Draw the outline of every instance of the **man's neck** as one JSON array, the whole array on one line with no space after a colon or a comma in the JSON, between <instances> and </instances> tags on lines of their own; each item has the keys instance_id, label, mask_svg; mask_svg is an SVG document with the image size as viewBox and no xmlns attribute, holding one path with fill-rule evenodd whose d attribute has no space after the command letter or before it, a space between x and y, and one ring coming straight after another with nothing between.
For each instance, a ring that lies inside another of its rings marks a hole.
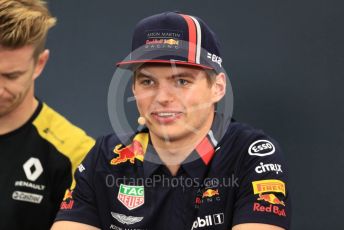
<instances>
[{"instance_id":1,"label":"man's neck","mask_svg":"<svg viewBox=\"0 0 344 230\"><path fill-rule=\"evenodd\" d=\"M191 153L197 146L206 136L211 128L213 117L208 121L208 124L204 126L202 130L201 129L197 136L192 133L187 137L179 138L178 140L168 141L162 140L158 138L151 134L151 140L154 147L159 156L174 177L176 175L179 169L181 164Z\"/></svg>"},{"instance_id":2,"label":"man's neck","mask_svg":"<svg viewBox=\"0 0 344 230\"><path fill-rule=\"evenodd\" d=\"M5 115L1 117L0 118L0 135L6 134L11 132L17 129L23 125L28 121L35 111L38 105L38 101L32 96L33 97L28 97L24 99L19 106L12 111Z\"/></svg>"},{"instance_id":3,"label":"man's neck","mask_svg":"<svg viewBox=\"0 0 344 230\"><path fill-rule=\"evenodd\" d=\"M153 139L152 142L156 151L161 159L169 170L173 176L175 176L180 167L181 163L185 160L196 147L199 142L200 141L192 140L188 139L188 143L181 143L181 141L168 142L167 144L161 145L155 145Z\"/></svg>"}]
</instances>

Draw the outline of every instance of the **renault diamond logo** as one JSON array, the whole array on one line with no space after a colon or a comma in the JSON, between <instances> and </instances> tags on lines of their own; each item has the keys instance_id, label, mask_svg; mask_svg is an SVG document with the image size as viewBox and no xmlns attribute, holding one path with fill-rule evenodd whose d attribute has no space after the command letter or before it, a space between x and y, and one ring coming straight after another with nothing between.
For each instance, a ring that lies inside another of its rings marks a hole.
<instances>
[{"instance_id":1,"label":"renault diamond logo","mask_svg":"<svg viewBox=\"0 0 344 230\"><path fill-rule=\"evenodd\" d=\"M43 168L39 159L37 158L32 157L24 163L23 166L24 171L28 180L33 181L37 180L38 177L42 174L43 170Z\"/></svg>"}]
</instances>

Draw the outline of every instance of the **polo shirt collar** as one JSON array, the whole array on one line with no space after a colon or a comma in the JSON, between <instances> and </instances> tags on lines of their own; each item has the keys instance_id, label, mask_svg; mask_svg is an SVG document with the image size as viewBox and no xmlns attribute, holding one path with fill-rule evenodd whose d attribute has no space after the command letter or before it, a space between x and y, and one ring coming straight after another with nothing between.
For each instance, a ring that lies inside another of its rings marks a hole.
<instances>
[{"instance_id":1,"label":"polo shirt collar","mask_svg":"<svg viewBox=\"0 0 344 230\"><path fill-rule=\"evenodd\" d=\"M150 141L149 142L145 155L143 163L144 175L146 178L150 177L163 163L158 154L157 154Z\"/></svg>"},{"instance_id":2,"label":"polo shirt collar","mask_svg":"<svg viewBox=\"0 0 344 230\"><path fill-rule=\"evenodd\" d=\"M204 179L208 166L213 158L218 142L226 130L228 125L224 125L223 121L223 117L221 114L215 113L214 120L211 128L207 134L204 138L182 163L181 166L186 173L193 178ZM151 141L149 141L143 162L144 174L146 178L151 176L160 166L164 164L159 156L156 152L152 145ZM144 130L148 132L148 129Z\"/></svg>"}]
</instances>

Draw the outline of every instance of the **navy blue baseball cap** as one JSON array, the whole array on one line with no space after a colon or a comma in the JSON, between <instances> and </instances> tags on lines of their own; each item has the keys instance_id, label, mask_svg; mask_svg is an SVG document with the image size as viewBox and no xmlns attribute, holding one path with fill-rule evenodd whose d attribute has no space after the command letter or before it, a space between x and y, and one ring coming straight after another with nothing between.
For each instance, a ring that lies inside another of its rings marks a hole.
<instances>
[{"instance_id":1,"label":"navy blue baseball cap","mask_svg":"<svg viewBox=\"0 0 344 230\"><path fill-rule=\"evenodd\" d=\"M220 49L218 40L215 34L204 21L197 17L176 12L165 12L142 19L136 26L133 34L132 45L132 51L126 60L117 63L117 67L131 69L137 66L147 63L173 63L179 65L184 65L200 67L206 69L212 69L219 73L222 69L222 59L220 53Z\"/></svg>"}]
</instances>

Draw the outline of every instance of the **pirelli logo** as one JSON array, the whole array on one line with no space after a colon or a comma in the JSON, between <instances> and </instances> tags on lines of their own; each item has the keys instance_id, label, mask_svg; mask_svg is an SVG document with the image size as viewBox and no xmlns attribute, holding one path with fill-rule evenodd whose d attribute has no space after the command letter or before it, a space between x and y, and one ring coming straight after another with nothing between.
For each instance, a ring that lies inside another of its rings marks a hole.
<instances>
[{"instance_id":1,"label":"pirelli logo","mask_svg":"<svg viewBox=\"0 0 344 230\"><path fill-rule=\"evenodd\" d=\"M272 180L266 180L254 181L252 182L254 194L261 194L267 192L274 192L283 193L285 197L286 193L285 184L283 181L271 179Z\"/></svg>"}]
</instances>

